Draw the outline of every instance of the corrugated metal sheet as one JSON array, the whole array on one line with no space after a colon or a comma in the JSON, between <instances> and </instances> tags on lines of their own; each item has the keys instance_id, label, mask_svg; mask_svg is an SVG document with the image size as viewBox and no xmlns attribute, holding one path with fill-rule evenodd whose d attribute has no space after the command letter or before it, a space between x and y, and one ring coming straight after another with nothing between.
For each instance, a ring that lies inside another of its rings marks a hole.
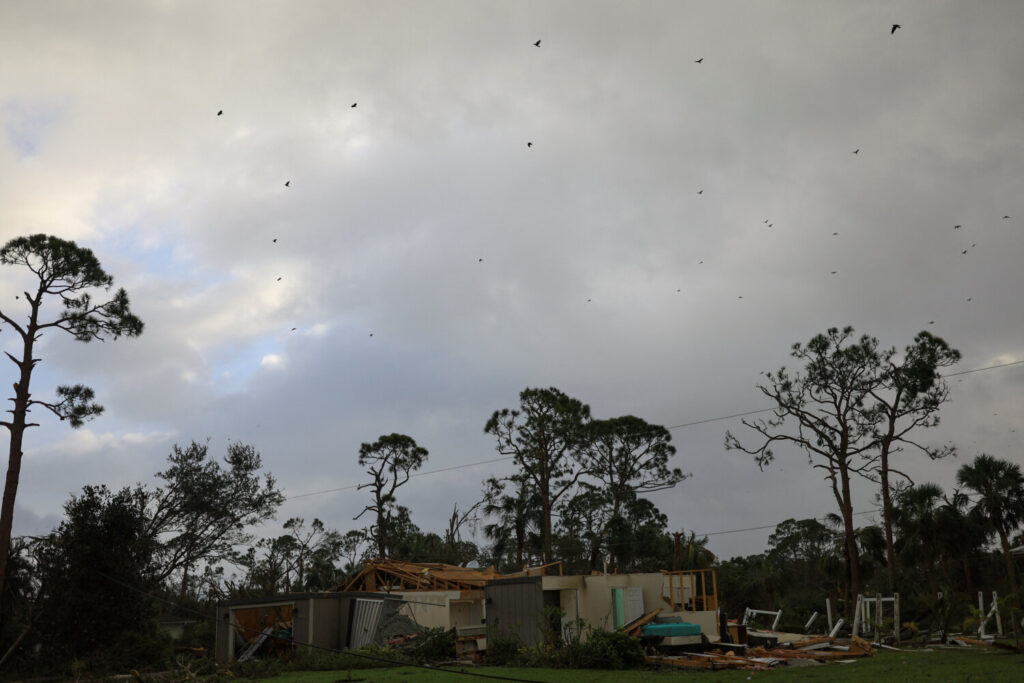
<instances>
[{"instance_id":1,"label":"corrugated metal sheet","mask_svg":"<svg viewBox=\"0 0 1024 683\"><path fill-rule=\"evenodd\" d=\"M379 627L384 605L384 600L360 599L354 599L353 610L352 628L349 634L349 647L354 648L362 647L373 642L374 635Z\"/></svg>"}]
</instances>

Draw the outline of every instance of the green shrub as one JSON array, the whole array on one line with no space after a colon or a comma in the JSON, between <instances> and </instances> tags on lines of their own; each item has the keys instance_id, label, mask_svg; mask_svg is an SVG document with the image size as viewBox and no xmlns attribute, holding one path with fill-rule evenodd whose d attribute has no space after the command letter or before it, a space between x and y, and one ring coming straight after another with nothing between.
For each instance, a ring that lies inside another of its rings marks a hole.
<instances>
[{"instance_id":1,"label":"green shrub","mask_svg":"<svg viewBox=\"0 0 1024 683\"><path fill-rule=\"evenodd\" d=\"M454 631L438 627L439 628L427 628L414 639L409 642L403 652L407 658L417 663L432 663L455 659L456 653Z\"/></svg>"},{"instance_id":2,"label":"green shrub","mask_svg":"<svg viewBox=\"0 0 1024 683\"><path fill-rule=\"evenodd\" d=\"M558 653L564 667L583 669L627 669L642 665L645 660L645 654L640 640L620 631L605 631L597 629L590 629L586 640L569 644Z\"/></svg>"},{"instance_id":3,"label":"green shrub","mask_svg":"<svg viewBox=\"0 0 1024 683\"><path fill-rule=\"evenodd\" d=\"M492 666L506 666L516 663L521 647L520 643L516 638L499 635L494 635L487 638L487 648L485 656L485 664Z\"/></svg>"}]
</instances>

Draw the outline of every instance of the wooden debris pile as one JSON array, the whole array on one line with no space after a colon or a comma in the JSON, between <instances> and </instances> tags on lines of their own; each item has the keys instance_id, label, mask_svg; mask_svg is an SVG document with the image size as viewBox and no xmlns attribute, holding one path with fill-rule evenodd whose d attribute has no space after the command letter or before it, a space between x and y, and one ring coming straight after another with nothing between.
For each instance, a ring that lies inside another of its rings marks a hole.
<instances>
[{"instance_id":1,"label":"wooden debris pile","mask_svg":"<svg viewBox=\"0 0 1024 683\"><path fill-rule=\"evenodd\" d=\"M822 636L807 639L771 649L760 647L749 648L741 652L738 648L726 650L720 648L704 653L686 653L674 656L661 655L646 657L647 663L690 669L717 670L728 669L766 670L793 660L812 660L822 662L872 656L876 651L868 642L859 637L853 637L848 644L839 644L836 639Z\"/></svg>"}]
</instances>

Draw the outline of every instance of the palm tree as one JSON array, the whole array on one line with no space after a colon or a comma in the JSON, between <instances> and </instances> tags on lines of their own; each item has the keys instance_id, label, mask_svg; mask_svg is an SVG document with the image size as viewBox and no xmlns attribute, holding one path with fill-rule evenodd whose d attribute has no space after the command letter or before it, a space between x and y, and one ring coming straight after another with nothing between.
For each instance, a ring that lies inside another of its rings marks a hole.
<instances>
[{"instance_id":1,"label":"palm tree","mask_svg":"<svg viewBox=\"0 0 1024 683\"><path fill-rule=\"evenodd\" d=\"M945 497L944 502L937 514L938 523L943 530L941 541L942 551L946 558L960 562L963 570L965 592L970 596L975 594L970 565L970 557L980 550L992 533L980 511L969 507L970 501L967 495L958 489L950 496Z\"/></svg>"},{"instance_id":2,"label":"palm tree","mask_svg":"<svg viewBox=\"0 0 1024 683\"><path fill-rule=\"evenodd\" d=\"M1018 592L1017 578L1009 538L1024 519L1024 476L1019 465L981 453L972 463L963 465L958 471L957 478L959 484L969 489L975 494L974 507L988 520L990 527L998 535L1013 594Z\"/></svg>"},{"instance_id":3,"label":"palm tree","mask_svg":"<svg viewBox=\"0 0 1024 683\"><path fill-rule=\"evenodd\" d=\"M502 480L491 478L485 482L485 503L482 510L485 516L498 518L496 522L484 526L484 535L493 542L493 555L499 564L508 557L515 570L522 569L533 554L532 550L536 540L537 516L537 502L535 494L525 481L513 478L509 480ZM514 485L511 495L505 493L505 484L510 480Z\"/></svg>"},{"instance_id":4,"label":"palm tree","mask_svg":"<svg viewBox=\"0 0 1024 683\"><path fill-rule=\"evenodd\" d=\"M898 494L892 516L899 533L899 537L902 553L908 564L922 568L927 578L932 597L936 596L939 590L935 574L935 565L939 557L939 541L941 537L939 522L940 505L943 501L943 491L937 484L926 483L909 487Z\"/></svg>"}]
</instances>

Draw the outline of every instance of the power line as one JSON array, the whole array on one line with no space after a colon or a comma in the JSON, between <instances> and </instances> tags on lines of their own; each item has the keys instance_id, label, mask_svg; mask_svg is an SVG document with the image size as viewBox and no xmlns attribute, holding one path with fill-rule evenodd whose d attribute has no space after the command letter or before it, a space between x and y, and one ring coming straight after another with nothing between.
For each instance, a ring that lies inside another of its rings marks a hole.
<instances>
[{"instance_id":1,"label":"power line","mask_svg":"<svg viewBox=\"0 0 1024 683\"><path fill-rule=\"evenodd\" d=\"M686 422L666 427L663 429L672 430L679 429L773 411L775 407L769 407ZM430 475L474 467L513 459L514 455L467 463L423 472L411 473L410 478ZM353 484L345 486L303 493L285 497L285 501L343 491L356 489L361 485ZM945 377L951 377L1024 364L1024 360L998 364L941 375Z\"/></svg>"}]
</instances>

